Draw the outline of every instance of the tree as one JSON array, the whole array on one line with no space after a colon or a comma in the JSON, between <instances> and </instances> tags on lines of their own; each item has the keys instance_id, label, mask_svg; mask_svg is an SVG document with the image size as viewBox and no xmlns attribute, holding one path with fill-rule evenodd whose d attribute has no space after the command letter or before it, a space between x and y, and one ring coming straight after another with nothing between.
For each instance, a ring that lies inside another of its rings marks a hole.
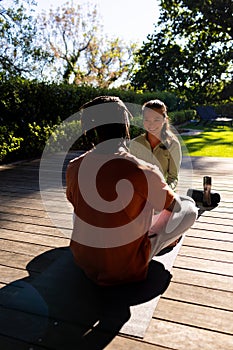
<instances>
[{"instance_id":1,"label":"tree","mask_svg":"<svg viewBox=\"0 0 233 350\"><path fill-rule=\"evenodd\" d=\"M57 10L50 9L49 14L45 12L40 17L40 24L47 49L54 58L54 62L53 66L56 76L56 80L66 82L78 84L88 84L101 87L108 87L115 81L121 78L130 71L132 62L131 58L135 45L133 44L125 45L120 39L116 38L111 40L103 36L97 14L96 6L73 4L68 2L63 6L56 9Z\"/></svg>"},{"instance_id":2,"label":"tree","mask_svg":"<svg viewBox=\"0 0 233 350\"><path fill-rule=\"evenodd\" d=\"M106 38L100 37L99 38L95 37L91 42L89 48L85 53L86 64L86 68L85 72L76 72L74 81L77 85L83 82L98 86L102 88L107 88L115 82L120 80L123 82L127 81L129 77L132 70L133 64L132 57L134 51L136 47L136 44L130 44L126 45L118 38L110 40Z\"/></svg>"},{"instance_id":3,"label":"tree","mask_svg":"<svg viewBox=\"0 0 233 350\"><path fill-rule=\"evenodd\" d=\"M14 5L6 9L2 7L0 11L0 36L1 40L0 55L0 73L2 77L10 77L14 76L29 77L38 76L38 71L42 71L44 59L46 62L48 58L41 45L38 45L39 40L36 36L37 32L36 21L33 15L33 10L36 3L32 0L27 0L23 1L19 0L14 0ZM34 45L37 40L37 46Z\"/></svg>"},{"instance_id":4,"label":"tree","mask_svg":"<svg viewBox=\"0 0 233 350\"><path fill-rule=\"evenodd\" d=\"M136 58L138 62L139 68L132 78L133 87L148 89L153 91L157 89L170 90L176 91L181 96L194 103L200 103L211 102L222 97L220 91L231 91L225 88L232 83L232 62L233 52L232 47L233 39L232 35L233 31L232 13L233 7L232 0L199 0L195 1L187 0L161 0L161 11L158 26L153 34L147 36L147 40L138 52ZM227 99L231 98L228 94Z\"/></svg>"}]
</instances>

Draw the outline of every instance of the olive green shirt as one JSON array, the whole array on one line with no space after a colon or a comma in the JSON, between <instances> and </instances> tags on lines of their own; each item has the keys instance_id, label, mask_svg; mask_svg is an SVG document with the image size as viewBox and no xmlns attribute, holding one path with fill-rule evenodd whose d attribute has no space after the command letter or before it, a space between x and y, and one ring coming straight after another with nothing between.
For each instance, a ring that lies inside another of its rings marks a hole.
<instances>
[{"instance_id":1,"label":"olive green shirt","mask_svg":"<svg viewBox=\"0 0 233 350\"><path fill-rule=\"evenodd\" d=\"M168 149L160 142L154 149L152 149L148 140L145 133L131 140L129 147L130 153L138 158L143 160L154 165L157 165L164 176L165 180L172 189L176 188L178 180L178 175L180 168L181 160L182 156L180 142L174 137Z\"/></svg>"}]
</instances>

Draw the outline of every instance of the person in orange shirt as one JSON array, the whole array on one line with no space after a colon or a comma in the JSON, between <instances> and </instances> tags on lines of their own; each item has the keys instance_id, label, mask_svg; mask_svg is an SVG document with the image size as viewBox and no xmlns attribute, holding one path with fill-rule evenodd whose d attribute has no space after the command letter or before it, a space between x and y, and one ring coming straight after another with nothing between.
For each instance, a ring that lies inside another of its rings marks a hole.
<instances>
[{"instance_id":1,"label":"person in orange shirt","mask_svg":"<svg viewBox=\"0 0 233 350\"><path fill-rule=\"evenodd\" d=\"M93 149L70 161L66 174L66 194L74 209L74 221L70 247L76 262L89 278L97 284L103 286L114 285L143 280L146 278L150 260L163 249L172 244L193 224L197 216L197 209L193 200L188 197L183 198L178 196L168 185L158 167L145 162L130 154L127 147L127 142L130 138L129 130L131 114L125 105L117 96L100 96L86 103L81 109L82 114L81 119L82 129L88 140L93 142ZM160 213L154 216L154 212Z\"/></svg>"}]
</instances>

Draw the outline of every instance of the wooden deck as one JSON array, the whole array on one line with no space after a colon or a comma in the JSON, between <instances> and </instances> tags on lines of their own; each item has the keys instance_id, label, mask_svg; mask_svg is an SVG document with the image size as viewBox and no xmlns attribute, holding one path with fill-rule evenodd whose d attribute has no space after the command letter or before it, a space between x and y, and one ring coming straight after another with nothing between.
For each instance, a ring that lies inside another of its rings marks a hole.
<instances>
[{"instance_id":1,"label":"wooden deck","mask_svg":"<svg viewBox=\"0 0 233 350\"><path fill-rule=\"evenodd\" d=\"M191 159L194 168L192 187L202 189L202 176L207 175L212 176L213 182L212 188L221 194L221 201L218 207L210 211L203 212L194 225L187 233L172 270L173 278L168 288L161 298L155 311L144 338L140 339L118 335L112 337L105 334L99 334L88 350L106 349L111 350L164 350L168 349L187 350L228 350L233 349L233 162L233 158L196 158ZM28 264L35 258L55 248L68 247L69 241L54 225L47 216L40 197L38 175L39 161L35 161L0 167L0 225L1 229L0 236L1 241L0 252L0 286L3 290L14 285L14 281L24 280L39 276L45 265L49 261L42 261L40 267L28 269ZM84 349L66 338L70 330L79 337L79 332L72 319L68 323L49 319L45 321L53 326L54 330L50 338L42 339L38 336L28 340L22 339L20 332L15 329L8 330L3 327L0 331L0 350L43 349ZM21 330L19 310L0 306L0 311L6 319L12 318L12 327L16 327L14 320L19 320L18 327ZM190 180L190 172L184 166L182 180L179 186L180 193L186 191ZM30 321L26 326L30 335L30 322L38 322L38 329L43 321L38 314L30 315ZM54 208L58 207L55 202ZM24 314L27 309L26 304Z\"/></svg>"}]
</instances>

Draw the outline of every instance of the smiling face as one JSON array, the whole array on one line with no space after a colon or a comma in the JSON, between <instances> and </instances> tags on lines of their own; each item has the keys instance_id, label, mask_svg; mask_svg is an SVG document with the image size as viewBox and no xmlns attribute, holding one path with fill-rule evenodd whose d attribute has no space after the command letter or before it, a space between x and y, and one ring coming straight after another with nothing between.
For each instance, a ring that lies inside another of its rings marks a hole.
<instances>
[{"instance_id":1,"label":"smiling face","mask_svg":"<svg viewBox=\"0 0 233 350\"><path fill-rule=\"evenodd\" d=\"M146 131L151 134L159 138L161 137L161 131L163 126L166 121L166 117L157 111L149 108L145 108L145 109L143 112L143 124Z\"/></svg>"}]
</instances>

